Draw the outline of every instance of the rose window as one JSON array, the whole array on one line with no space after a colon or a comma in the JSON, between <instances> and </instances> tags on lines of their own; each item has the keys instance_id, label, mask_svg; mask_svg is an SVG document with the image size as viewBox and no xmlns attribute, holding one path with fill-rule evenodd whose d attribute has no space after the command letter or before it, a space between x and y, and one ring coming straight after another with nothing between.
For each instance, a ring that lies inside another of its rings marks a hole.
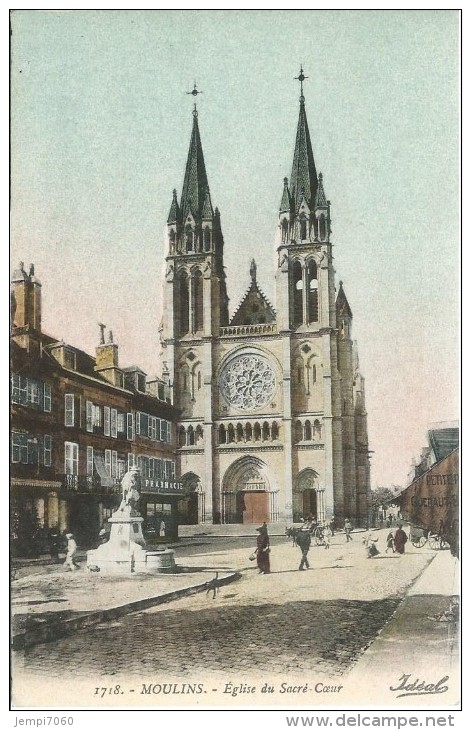
<instances>
[{"instance_id":1,"label":"rose window","mask_svg":"<svg viewBox=\"0 0 471 730\"><path fill-rule=\"evenodd\" d=\"M221 391L225 399L233 406L241 409L250 410L265 406L273 397L275 390L275 374L268 362L263 358L256 355L244 355L232 360L225 368L221 376L220 385Z\"/></svg>"}]
</instances>

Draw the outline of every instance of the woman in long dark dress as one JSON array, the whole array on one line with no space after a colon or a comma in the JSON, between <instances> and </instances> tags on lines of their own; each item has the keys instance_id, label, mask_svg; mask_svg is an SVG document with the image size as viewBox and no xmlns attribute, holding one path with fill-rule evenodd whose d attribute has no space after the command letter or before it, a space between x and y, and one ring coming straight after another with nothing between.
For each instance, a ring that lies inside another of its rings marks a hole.
<instances>
[{"instance_id":1,"label":"woman in long dark dress","mask_svg":"<svg viewBox=\"0 0 471 730\"><path fill-rule=\"evenodd\" d=\"M399 525L395 533L394 540L395 553L404 554L405 550L405 543L407 542L408 538L405 532L402 528L402 525Z\"/></svg>"},{"instance_id":2,"label":"woman in long dark dress","mask_svg":"<svg viewBox=\"0 0 471 730\"><path fill-rule=\"evenodd\" d=\"M266 524L261 527L257 528L258 535L257 536L257 543L256 552L257 566L260 573L266 574L270 573L270 564L269 553L270 549L269 544L269 538Z\"/></svg>"}]
</instances>

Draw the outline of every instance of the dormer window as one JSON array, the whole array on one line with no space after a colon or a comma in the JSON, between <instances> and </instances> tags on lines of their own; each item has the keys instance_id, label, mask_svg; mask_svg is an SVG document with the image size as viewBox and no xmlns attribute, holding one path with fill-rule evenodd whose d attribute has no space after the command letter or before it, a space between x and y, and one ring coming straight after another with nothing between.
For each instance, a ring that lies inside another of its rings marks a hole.
<instances>
[{"instance_id":1,"label":"dormer window","mask_svg":"<svg viewBox=\"0 0 471 730\"><path fill-rule=\"evenodd\" d=\"M141 392L145 392L146 388L146 380L145 375L140 373L136 373L135 380L135 384L136 390L140 391Z\"/></svg>"}]
</instances>

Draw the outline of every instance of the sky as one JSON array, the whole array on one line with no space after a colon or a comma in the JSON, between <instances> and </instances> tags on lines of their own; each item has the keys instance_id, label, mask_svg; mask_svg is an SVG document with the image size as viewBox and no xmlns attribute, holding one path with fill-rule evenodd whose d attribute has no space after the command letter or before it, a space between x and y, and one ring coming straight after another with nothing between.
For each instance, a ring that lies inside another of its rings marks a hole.
<instances>
[{"instance_id":1,"label":"sky","mask_svg":"<svg viewBox=\"0 0 471 730\"><path fill-rule=\"evenodd\" d=\"M274 303L274 243L284 176L290 176L299 107L299 66L304 67L306 108L317 171L323 172L325 192L331 202L333 251L337 284L341 279L353 313L353 335L358 343L361 370L365 378L373 486L406 485L410 463L427 443L427 429L432 422L458 420L460 405L459 356L460 322L460 123L459 12L453 10L289 11L17 10L12 13L11 73L11 265L33 263L42 285L44 331L92 354L99 341L98 322L105 322L119 345L121 367L137 363L151 376L160 373L158 334L165 226L174 187L180 196L191 131L194 81L204 93L197 97L200 130L213 205L220 208L231 313L250 283L250 260L255 255L259 285Z\"/></svg>"}]
</instances>

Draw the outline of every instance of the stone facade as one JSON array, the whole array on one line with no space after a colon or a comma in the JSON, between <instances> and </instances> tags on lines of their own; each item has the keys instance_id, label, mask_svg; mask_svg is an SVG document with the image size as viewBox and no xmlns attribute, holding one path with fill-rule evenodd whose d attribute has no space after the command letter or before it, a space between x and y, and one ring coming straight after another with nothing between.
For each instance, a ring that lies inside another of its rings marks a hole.
<instances>
[{"instance_id":1,"label":"stone facade","mask_svg":"<svg viewBox=\"0 0 471 730\"><path fill-rule=\"evenodd\" d=\"M256 263L252 260L248 290L230 320L223 259L224 241L218 208L213 209L204 162L196 108L193 113L193 126L180 203L175 190L167 223L167 247L163 318L161 336L165 376L171 389L173 402L180 414L177 426L177 474L189 491L198 495L198 510L191 519L200 522L230 523L291 522L311 515L321 522L333 518L341 525L346 515L362 525L368 521L370 494L367 424L363 379L360 373L356 345L352 338L352 313L341 282L336 290L332 253L329 201L325 197L322 175L316 172L302 93L291 178L285 178L276 234L276 311L257 284Z\"/></svg>"}]
</instances>

